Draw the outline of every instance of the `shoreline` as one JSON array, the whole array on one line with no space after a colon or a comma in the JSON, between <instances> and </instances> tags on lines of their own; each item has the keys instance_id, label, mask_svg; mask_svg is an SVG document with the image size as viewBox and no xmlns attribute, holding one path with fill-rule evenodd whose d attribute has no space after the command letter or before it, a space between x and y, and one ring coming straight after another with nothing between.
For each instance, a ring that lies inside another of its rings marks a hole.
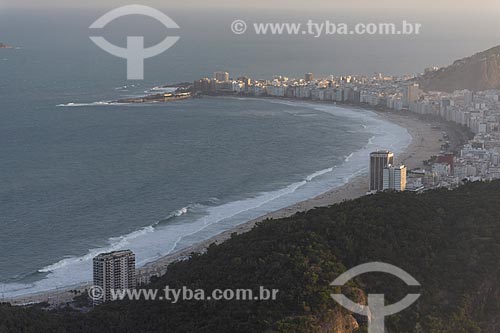
<instances>
[{"instance_id":1,"label":"shoreline","mask_svg":"<svg viewBox=\"0 0 500 333\"><path fill-rule=\"evenodd\" d=\"M277 219L291 216L297 213L307 211L319 207L324 207L361 197L367 194L369 181L367 173L353 177L345 184L314 197L266 214L257 218L243 223L206 240L160 258L145 265L138 269L138 277L142 275L149 275L153 273L165 274L167 265L176 261L188 259L192 252L204 252L211 243L219 244L230 238L233 233L239 234L250 231L257 223L269 219ZM424 168L423 161L428 160L432 156L440 153L443 136L441 129L432 129L433 124L428 124L410 115L393 113L368 109L362 109L374 112L383 119L407 129L412 138L410 143L401 153L396 156L396 161L406 165L409 169Z\"/></svg>"},{"instance_id":2,"label":"shoreline","mask_svg":"<svg viewBox=\"0 0 500 333\"><path fill-rule=\"evenodd\" d=\"M193 252L203 253L212 243L219 244L230 238L233 233L240 234L251 230L257 223L267 219L277 219L291 216L297 213L320 207L329 206L343 201L355 199L366 195L368 188L368 174L362 174L351 178L346 184L323 193L319 195L266 214L255 219L245 222L198 243L192 245L186 248L164 256L146 264L137 269L137 283L147 282L153 275L162 275L166 272L168 265L174 262L188 259ZM443 122L431 121L425 122L410 113L397 113L364 108L357 106L340 104L338 107L367 110L375 113L378 117L407 129L411 137L411 142L403 151L396 156L397 162L407 165L411 169L423 167L423 161L440 152L443 137L442 130L433 127L437 122L441 127ZM69 302L76 296L72 291L77 290L83 293L91 284L90 281L56 289L2 299L0 301L5 301L15 305L22 305L45 302L56 305ZM320 105L331 105L331 103L316 103Z\"/></svg>"}]
</instances>

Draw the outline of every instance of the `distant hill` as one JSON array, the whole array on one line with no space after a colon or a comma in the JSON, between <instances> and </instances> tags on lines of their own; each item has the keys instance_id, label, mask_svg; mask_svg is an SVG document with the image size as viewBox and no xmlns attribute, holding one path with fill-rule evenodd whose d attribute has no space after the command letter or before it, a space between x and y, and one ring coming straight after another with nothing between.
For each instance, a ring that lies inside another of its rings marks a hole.
<instances>
[{"instance_id":1,"label":"distant hill","mask_svg":"<svg viewBox=\"0 0 500 333\"><path fill-rule=\"evenodd\" d=\"M427 73L420 78L420 86L426 91L433 91L452 92L456 90L461 90L466 89L474 91L480 91L492 89L500 89L500 45L486 51L478 53L470 57L455 61L452 65L445 67L433 72Z\"/></svg>"}]
</instances>

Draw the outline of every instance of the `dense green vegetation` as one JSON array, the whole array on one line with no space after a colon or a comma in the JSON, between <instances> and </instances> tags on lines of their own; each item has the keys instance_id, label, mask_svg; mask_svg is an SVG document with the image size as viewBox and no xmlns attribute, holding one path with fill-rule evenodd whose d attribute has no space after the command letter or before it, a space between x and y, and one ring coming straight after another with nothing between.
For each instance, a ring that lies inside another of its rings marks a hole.
<instances>
[{"instance_id":1,"label":"dense green vegetation","mask_svg":"<svg viewBox=\"0 0 500 333\"><path fill-rule=\"evenodd\" d=\"M453 191L437 190L418 195L410 193L383 193L325 208L320 208L285 219L264 222L250 232L233 237L223 244L211 247L207 253L170 266L167 274L150 285L155 288L187 286L194 289L252 288L257 290L260 285L281 290L276 301L188 301L173 304L163 301L112 302L86 313L63 310L49 312L34 308L15 308L5 305L0 307L0 331L29 331L36 332L63 331L110 332L114 331L225 332L351 332L352 317L328 296L336 290L328 285L345 270L362 263L380 261L399 266L415 277L421 284L422 297L411 307L387 320L389 332L500 332L500 186L500 182L469 184ZM391 304L415 289L386 274L364 275L342 291L352 299L363 300L367 293L385 293ZM361 317L357 317L361 331L367 330Z\"/></svg>"}]
</instances>

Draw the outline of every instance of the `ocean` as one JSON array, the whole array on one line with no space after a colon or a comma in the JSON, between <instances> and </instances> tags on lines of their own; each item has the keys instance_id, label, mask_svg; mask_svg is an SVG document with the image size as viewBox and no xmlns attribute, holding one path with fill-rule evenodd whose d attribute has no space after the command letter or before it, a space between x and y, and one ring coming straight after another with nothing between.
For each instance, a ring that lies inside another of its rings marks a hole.
<instances>
[{"instance_id":1,"label":"ocean","mask_svg":"<svg viewBox=\"0 0 500 333\"><path fill-rule=\"evenodd\" d=\"M64 35L52 25L44 26L37 38L21 27L5 41L21 48L0 51L0 294L5 297L58 288L90 280L92 259L97 253L127 248L136 252L138 266L208 238L241 223L340 186L356 175L367 172L369 151L382 148L400 152L411 140L406 129L384 121L372 112L314 103L242 98L201 98L162 104L114 105L107 102L115 99L140 95L157 85L191 80L206 74L194 64L188 73L180 55L147 62L146 81L129 82L124 79L125 64L97 49L81 32L70 38L75 27L88 21L83 19L70 26ZM18 27L14 21L10 27Z\"/></svg>"}]
</instances>

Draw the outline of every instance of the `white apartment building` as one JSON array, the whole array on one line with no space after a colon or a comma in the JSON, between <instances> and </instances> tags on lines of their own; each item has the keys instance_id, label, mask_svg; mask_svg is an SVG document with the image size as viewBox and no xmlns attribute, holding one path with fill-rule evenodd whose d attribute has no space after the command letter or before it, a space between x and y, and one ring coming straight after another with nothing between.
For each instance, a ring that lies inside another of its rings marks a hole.
<instances>
[{"instance_id":1,"label":"white apartment building","mask_svg":"<svg viewBox=\"0 0 500 333\"><path fill-rule=\"evenodd\" d=\"M387 190L404 191L406 190L407 178L407 167L403 165L397 166L389 165L384 168L383 175L383 190Z\"/></svg>"}]
</instances>

